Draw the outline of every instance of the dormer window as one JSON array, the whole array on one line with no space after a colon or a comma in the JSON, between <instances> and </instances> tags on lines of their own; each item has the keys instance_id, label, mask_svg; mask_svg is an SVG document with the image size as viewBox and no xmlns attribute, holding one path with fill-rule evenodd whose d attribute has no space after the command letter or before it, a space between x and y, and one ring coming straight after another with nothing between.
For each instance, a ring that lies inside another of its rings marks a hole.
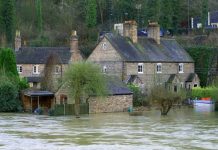
<instances>
[{"instance_id":1,"label":"dormer window","mask_svg":"<svg viewBox=\"0 0 218 150\"><path fill-rule=\"evenodd\" d=\"M183 63L179 63L178 69L179 73L184 73L184 64Z\"/></svg>"},{"instance_id":2,"label":"dormer window","mask_svg":"<svg viewBox=\"0 0 218 150\"><path fill-rule=\"evenodd\" d=\"M33 74L39 74L39 65L34 65L33 68Z\"/></svg>"},{"instance_id":3,"label":"dormer window","mask_svg":"<svg viewBox=\"0 0 218 150\"><path fill-rule=\"evenodd\" d=\"M162 64L161 63L157 63L156 69L157 73L162 73Z\"/></svg>"},{"instance_id":4,"label":"dormer window","mask_svg":"<svg viewBox=\"0 0 218 150\"><path fill-rule=\"evenodd\" d=\"M103 71L102 69L103 73L105 73L107 72L107 67L105 66L103 66Z\"/></svg>"},{"instance_id":5,"label":"dormer window","mask_svg":"<svg viewBox=\"0 0 218 150\"><path fill-rule=\"evenodd\" d=\"M143 74L143 63L138 63L138 72L139 74Z\"/></svg>"},{"instance_id":6,"label":"dormer window","mask_svg":"<svg viewBox=\"0 0 218 150\"><path fill-rule=\"evenodd\" d=\"M17 65L17 70L20 75L23 71L22 65Z\"/></svg>"},{"instance_id":7,"label":"dormer window","mask_svg":"<svg viewBox=\"0 0 218 150\"><path fill-rule=\"evenodd\" d=\"M107 46L106 42L103 42L102 45L102 49L105 50L106 50Z\"/></svg>"}]
</instances>

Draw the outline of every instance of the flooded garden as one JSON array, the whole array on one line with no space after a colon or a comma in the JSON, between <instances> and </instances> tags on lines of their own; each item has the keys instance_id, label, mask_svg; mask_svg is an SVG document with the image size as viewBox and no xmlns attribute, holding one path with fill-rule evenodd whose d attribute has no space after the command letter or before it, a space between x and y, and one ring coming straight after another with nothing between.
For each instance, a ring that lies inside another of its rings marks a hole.
<instances>
[{"instance_id":1,"label":"flooded garden","mask_svg":"<svg viewBox=\"0 0 218 150\"><path fill-rule=\"evenodd\" d=\"M108 149L113 150L122 149L129 150L136 149L134 150L155 149L165 149L169 150L174 149L218 149L218 113L216 112L201 111L190 108L186 108L173 110L166 116L161 116L159 111L148 111L142 116L131 116L127 113L108 113L85 115L78 119L72 116L55 117L26 114L0 113L0 149L9 150L14 149L18 150L33 149L37 150L40 149L50 149L57 150L61 149L96 150Z\"/></svg>"}]
</instances>

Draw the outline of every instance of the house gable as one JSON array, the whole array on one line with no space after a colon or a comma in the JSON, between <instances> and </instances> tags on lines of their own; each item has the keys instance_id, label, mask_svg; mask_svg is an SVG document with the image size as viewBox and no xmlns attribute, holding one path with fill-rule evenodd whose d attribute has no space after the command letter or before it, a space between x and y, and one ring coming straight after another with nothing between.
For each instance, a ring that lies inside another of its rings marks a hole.
<instances>
[{"instance_id":1,"label":"house gable","mask_svg":"<svg viewBox=\"0 0 218 150\"><path fill-rule=\"evenodd\" d=\"M87 60L88 61L96 62L109 61L123 61L122 57L120 55L117 51L108 40L105 36L93 51L92 53Z\"/></svg>"}]
</instances>

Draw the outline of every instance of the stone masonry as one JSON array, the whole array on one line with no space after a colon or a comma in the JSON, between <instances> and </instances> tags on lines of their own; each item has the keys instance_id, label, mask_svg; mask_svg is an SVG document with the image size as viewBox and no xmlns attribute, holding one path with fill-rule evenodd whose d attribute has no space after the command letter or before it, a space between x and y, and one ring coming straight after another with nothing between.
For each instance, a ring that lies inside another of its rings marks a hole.
<instances>
[{"instance_id":1,"label":"stone masonry","mask_svg":"<svg viewBox=\"0 0 218 150\"><path fill-rule=\"evenodd\" d=\"M127 111L127 110L130 106L131 108L133 104L132 99L133 101L133 95L114 95L112 96L108 96L105 98L98 98L94 97L90 98L89 103L89 113L101 113L116 112L120 112Z\"/></svg>"}]
</instances>

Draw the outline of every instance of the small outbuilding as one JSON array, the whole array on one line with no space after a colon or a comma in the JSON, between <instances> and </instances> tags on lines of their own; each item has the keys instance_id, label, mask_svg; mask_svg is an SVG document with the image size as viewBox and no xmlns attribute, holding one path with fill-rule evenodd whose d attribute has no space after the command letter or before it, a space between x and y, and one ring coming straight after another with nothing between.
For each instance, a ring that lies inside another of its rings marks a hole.
<instances>
[{"instance_id":1,"label":"small outbuilding","mask_svg":"<svg viewBox=\"0 0 218 150\"><path fill-rule=\"evenodd\" d=\"M120 112L127 111L129 107L132 107L133 105L133 94L126 85L121 80L116 77L107 77L107 95L104 97L100 97L92 96L87 100L89 101L82 101L81 99L81 102L88 104L89 108L89 113L95 113L114 112ZM64 85L55 93L56 104L62 105L63 104L74 104L74 102L71 98L70 100L69 92L67 90L67 89L66 85Z\"/></svg>"},{"instance_id":2,"label":"small outbuilding","mask_svg":"<svg viewBox=\"0 0 218 150\"><path fill-rule=\"evenodd\" d=\"M24 110L24 111L33 112L38 108L42 108L46 112L51 108L53 107L55 102L54 101L54 93L47 91L42 91L26 90L28 91L24 91L22 95L22 99Z\"/></svg>"}]
</instances>

